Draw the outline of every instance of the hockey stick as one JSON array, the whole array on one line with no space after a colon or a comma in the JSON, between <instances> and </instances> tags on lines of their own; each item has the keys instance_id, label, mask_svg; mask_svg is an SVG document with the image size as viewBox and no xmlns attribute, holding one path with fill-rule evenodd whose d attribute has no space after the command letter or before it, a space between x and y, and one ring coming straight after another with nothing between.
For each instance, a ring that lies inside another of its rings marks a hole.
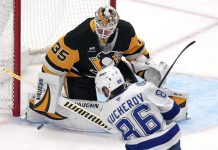
<instances>
[{"instance_id":1,"label":"hockey stick","mask_svg":"<svg viewBox=\"0 0 218 150\"><path fill-rule=\"evenodd\" d=\"M174 65L175 64L177 60L184 51L196 42L197 41L193 41L187 45L180 53L174 61L166 73L161 81L158 86L158 88L160 88L166 78Z\"/></svg>"},{"instance_id":2,"label":"hockey stick","mask_svg":"<svg viewBox=\"0 0 218 150\"><path fill-rule=\"evenodd\" d=\"M58 101L58 105L67 110L73 113L78 115L102 129L106 131L106 132L113 133L112 130L112 129L108 123L103 120L97 115L84 108L80 106L74 102L63 97L59 97L62 99ZM21 80L26 82L31 86L35 88L35 87L34 83L14 73L8 69L4 67L0 66L1 69L7 74L16 79L21 81ZM44 125L45 124L40 124L37 128L38 130L42 128Z\"/></svg>"},{"instance_id":3,"label":"hockey stick","mask_svg":"<svg viewBox=\"0 0 218 150\"><path fill-rule=\"evenodd\" d=\"M11 71L7 68L2 66L0 66L1 70L10 76L16 79L21 81L21 80L26 82L27 83L32 86L34 85L34 82L31 81L26 79L21 76L18 75Z\"/></svg>"}]
</instances>

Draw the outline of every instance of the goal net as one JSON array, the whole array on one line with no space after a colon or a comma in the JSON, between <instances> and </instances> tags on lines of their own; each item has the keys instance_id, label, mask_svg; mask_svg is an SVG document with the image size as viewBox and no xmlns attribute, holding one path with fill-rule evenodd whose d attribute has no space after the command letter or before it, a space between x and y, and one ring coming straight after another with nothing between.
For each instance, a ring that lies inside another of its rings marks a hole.
<instances>
[{"instance_id":1,"label":"goal net","mask_svg":"<svg viewBox=\"0 0 218 150\"><path fill-rule=\"evenodd\" d=\"M74 28L88 17L93 17L96 10L101 6L107 5L111 5L115 7L115 0L21 0L0 0L0 52L1 50L0 59L0 113L9 113L15 116L20 116L20 101L28 101L25 99L20 99L20 95L23 91L20 91L20 82L9 75L2 70L5 68L19 75L21 74L22 66L26 65L30 63L30 59L22 57L27 56L27 55L22 55L22 53L28 53L28 55L35 55L46 52L47 48L55 42L59 38ZM22 65L21 64L21 59L26 61L22 61Z\"/></svg>"}]
</instances>

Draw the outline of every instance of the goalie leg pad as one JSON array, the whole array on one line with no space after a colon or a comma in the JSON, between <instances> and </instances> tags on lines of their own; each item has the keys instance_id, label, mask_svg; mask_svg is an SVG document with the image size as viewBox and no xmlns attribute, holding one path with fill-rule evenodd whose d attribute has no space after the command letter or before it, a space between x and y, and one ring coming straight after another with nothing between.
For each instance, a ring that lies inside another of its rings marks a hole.
<instances>
[{"instance_id":1,"label":"goalie leg pad","mask_svg":"<svg viewBox=\"0 0 218 150\"><path fill-rule=\"evenodd\" d=\"M98 132L104 132L106 131L101 128L100 128L86 119L84 119L81 115L85 116L89 119L95 122L95 121L100 123L100 120L94 118L91 114L89 115L88 111L101 117L101 112L103 108L104 102L93 101L85 100L79 100L69 99L71 101L84 108L85 111L82 110L78 107L76 107L72 105L68 105L66 106L78 113L73 113L73 112L66 109L59 105L57 105L56 113L54 114L52 116L47 113L43 112L36 111L30 108L27 109L27 120L31 122L42 123L46 122L62 128L73 130L83 131ZM56 117L54 118L55 114L59 114L59 116L62 116L62 119ZM59 101L63 101L63 99L67 99L63 97L59 97ZM86 113L84 112L88 110Z\"/></svg>"},{"instance_id":2,"label":"goalie leg pad","mask_svg":"<svg viewBox=\"0 0 218 150\"><path fill-rule=\"evenodd\" d=\"M59 77L59 76L41 72L38 76L38 82L37 91L35 97L34 106L33 104L33 109L39 111L51 113L55 113L55 111L57 104L58 99L59 99L63 83L63 78Z\"/></svg>"},{"instance_id":3,"label":"goalie leg pad","mask_svg":"<svg viewBox=\"0 0 218 150\"><path fill-rule=\"evenodd\" d=\"M27 108L26 111L26 120L34 123L45 123L46 121L46 117L43 115L38 113L30 108Z\"/></svg>"}]
</instances>

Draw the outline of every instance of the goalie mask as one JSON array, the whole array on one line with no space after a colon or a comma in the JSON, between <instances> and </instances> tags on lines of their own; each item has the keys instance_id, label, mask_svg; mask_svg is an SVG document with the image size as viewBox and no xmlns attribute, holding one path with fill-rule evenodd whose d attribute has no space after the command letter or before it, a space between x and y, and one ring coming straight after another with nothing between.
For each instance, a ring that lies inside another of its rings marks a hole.
<instances>
[{"instance_id":1,"label":"goalie mask","mask_svg":"<svg viewBox=\"0 0 218 150\"><path fill-rule=\"evenodd\" d=\"M104 7L100 7L95 14L95 19L94 17L95 25L95 31L98 37L103 40L107 40L114 32L115 31L119 20L119 16L114 8L110 6L106 6Z\"/></svg>"},{"instance_id":2,"label":"goalie mask","mask_svg":"<svg viewBox=\"0 0 218 150\"><path fill-rule=\"evenodd\" d=\"M103 94L107 97L110 97L112 91L113 91L125 83L124 78L119 69L115 67L111 66L109 66L105 68L97 73L95 80L96 87L100 92L105 93Z\"/></svg>"}]
</instances>

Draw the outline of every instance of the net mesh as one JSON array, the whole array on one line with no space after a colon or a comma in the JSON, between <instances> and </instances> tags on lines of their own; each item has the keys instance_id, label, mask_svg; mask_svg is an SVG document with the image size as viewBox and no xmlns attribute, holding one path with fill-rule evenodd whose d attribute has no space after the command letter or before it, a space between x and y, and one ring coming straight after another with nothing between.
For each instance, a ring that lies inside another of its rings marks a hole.
<instances>
[{"instance_id":1,"label":"net mesh","mask_svg":"<svg viewBox=\"0 0 218 150\"><path fill-rule=\"evenodd\" d=\"M1 53L0 56L0 65L1 67L5 67L11 70L13 70L13 47L14 49L13 40L13 0L1 0L0 7L0 49ZM4 73L1 69L0 72L0 113L9 112L11 112L11 108L13 107L13 78Z\"/></svg>"},{"instance_id":2,"label":"net mesh","mask_svg":"<svg viewBox=\"0 0 218 150\"><path fill-rule=\"evenodd\" d=\"M21 51L28 51L28 53L33 53L43 49L51 45L55 42L62 36L74 28L88 17L93 17L95 12L100 6L109 5L111 1L107 0L22 0L21 3ZM0 66L8 69L13 71L14 63L13 57L14 55L13 49L14 51L14 34L13 36L14 30L13 23L14 17L13 12L14 8L14 4L13 0L0 0L0 48L1 52L0 57ZM10 113L13 106L13 78L6 74L1 70L0 73L0 113ZM21 58L22 60L27 58Z\"/></svg>"},{"instance_id":3,"label":"net mesh","mask_svg":"<svg viewBox=\"0 0 218 150\"><path fill-rule=\"evenodd\" d=\"M99 8L97 7L104 5L109 4L109 1L105 0L66 0L23 0L22 7L22 33L26 36L22 36L22 45L31 48L31 50L44 48L46 45L50 45L54 43L57 39L65 34L74 28L86 18L94 16L94 12Z\"/></svg>"}]
</instances>

